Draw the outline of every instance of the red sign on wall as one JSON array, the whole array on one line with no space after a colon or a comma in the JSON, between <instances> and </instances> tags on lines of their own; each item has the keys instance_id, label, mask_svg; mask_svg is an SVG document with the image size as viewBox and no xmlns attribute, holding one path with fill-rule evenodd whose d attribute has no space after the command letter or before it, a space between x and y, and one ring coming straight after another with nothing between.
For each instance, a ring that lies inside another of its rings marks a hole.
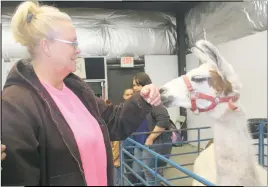
<instances>
[{"instance_id":1,"label":"red sign on wall","mask_svg":"<svg viewBox=\"0 0 268 187\"><path fill-rule=\"evenodd\" d=\"M121 57L121 67L134 67L134 58L132 57Z\"/></svg>"}]
</instances>

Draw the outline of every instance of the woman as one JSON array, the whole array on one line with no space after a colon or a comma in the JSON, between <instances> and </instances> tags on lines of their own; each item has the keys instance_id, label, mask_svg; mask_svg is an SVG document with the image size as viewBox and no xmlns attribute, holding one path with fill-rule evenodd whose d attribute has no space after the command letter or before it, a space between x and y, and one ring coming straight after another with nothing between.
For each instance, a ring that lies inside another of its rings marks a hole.
<instances>
[{"instance_id":1,"label":"woman","mask_svg":"<svg viewBox=\"0 0 268 187\"><path fill-rule=\"evenodd\" d=\"M158 153L162 155L166 155L171 153L172 146L171 141L171 132L160 133L165 130L169 130L171 126L170 119L167 109L160 105L152 108L152 112L146 115L146 118L142 122L136 132L138 133L147 132L153 132L149 134L133 135L135 141L143 145L149 146L153 150ZM133 79L133 88L136 93L143 89L146 85L150 85L152 82L149 76L146 73L142 72L136 74ZM143 163L151 168L155 168L155 160L153 155L146 151L140 148L134 148L134 156L138 158L144 158ZM152 185L160 185L159 182L155 184L155 178L149 171L145 169L144 175L147 182ZM133 170L137 172L143 170L142 166L135 161L133 164ZM167 164L165 162L158 160L158 167L163 167ZM169 143L171 144L160 146L158 145L154 147L153 144L162 144L164 143ZM158 169L159 174L163 175L163 169ZM145 159L149 157L152 159Z\"/></svg>"},{"instance_id":2,"label":"woman","mask_svg":"<svg viewBox=\"0 0 268 187\"><path fill-rule=\"evenodd\" d=\"M160 96L158 90L154 85L148 85L126 102L116 106L112 105L107 106L104 101L96 97L86 83L72 73L76 68L76 60L80 51L78 47L76 32L71 20L68 15L51 6L41 6L33 2L23 2L16 11L11 22L13 36L17 42L27 47L31 57L31 61L19 60L9 73L2 95L2 143L6 145L6 158L3 162L2 185L29 186L65 185L84 186L102 186L113 185L113 163L110 142L124 139L137 129L138 125L151 109L151 105L160 105Z\"/></svg>"}]
</instances>

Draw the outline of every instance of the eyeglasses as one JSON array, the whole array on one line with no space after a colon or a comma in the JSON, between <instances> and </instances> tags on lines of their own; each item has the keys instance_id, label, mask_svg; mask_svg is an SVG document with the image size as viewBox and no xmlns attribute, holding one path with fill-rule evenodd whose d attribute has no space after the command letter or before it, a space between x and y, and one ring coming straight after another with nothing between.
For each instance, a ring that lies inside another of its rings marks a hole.
<instances>
[{"instance_id":1,"label":"eyeglasses","mask_svg":"<svg viewBox=\"0 0 268 187\"><path fill-rule=\"evenodd\" d=\"M70 42L72 41L63 40L61 39L53 38L53 40L58 41L63 43L68 44L72 46L76 49L78 48L78 41Z\"/></svg>"}]
</instances>

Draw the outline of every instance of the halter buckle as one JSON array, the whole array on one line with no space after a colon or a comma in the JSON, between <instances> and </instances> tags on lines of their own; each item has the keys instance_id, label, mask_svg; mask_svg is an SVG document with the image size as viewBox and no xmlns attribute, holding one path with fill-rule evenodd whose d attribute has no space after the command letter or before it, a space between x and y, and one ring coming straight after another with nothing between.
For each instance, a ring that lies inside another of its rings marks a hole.
<instances>
[{"instance_id":1,"label":"halter buckle","mask_svg":"<svg viewBox=\"0 0 268 187\"><path fill-rule=\"evenodd\" d=\"M189 92L188 97L192 100L194 100L198 98L198 92L194 91L196 90L191 90L193 91Z\"/></svg>"},{"instance_id":2,"label":"halter buckle","mask_svg":"<svg viewBox=\"0 0 268 187\"><path fill-rule=\"evenodd\" d=\"M219 104L220 102L220 95L217 95L214 100L216 104Z\"/></svg>"},{"instance_id":3,"label":"halter buckle","mask_svg":"<svg viewBox=\"0 0 268 187\"><path fill-rule=\"evenodd\" d=\"M196 115L200 114L200 113L199 109L194 110L196 111L191 111Z\"/></svg>"}]
</instances>

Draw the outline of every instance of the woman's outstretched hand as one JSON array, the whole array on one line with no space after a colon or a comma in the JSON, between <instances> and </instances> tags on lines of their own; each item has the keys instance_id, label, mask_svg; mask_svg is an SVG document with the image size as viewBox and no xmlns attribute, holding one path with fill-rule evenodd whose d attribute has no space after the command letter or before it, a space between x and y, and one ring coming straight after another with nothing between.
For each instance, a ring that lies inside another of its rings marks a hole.
<instances>
[{"instance_id":1,"label":"woman's outstretched hand","mask_svg":"<svg viewBox=\"0 0 268 187\"><path fill-rule=\"evenodd\" d=\"M159 90L155 85L151 84L147 85L146 85L141 89L140 94L148 103L154 106L156 106L160 105L161 102Z\"/></svg>"}]
</instances>

